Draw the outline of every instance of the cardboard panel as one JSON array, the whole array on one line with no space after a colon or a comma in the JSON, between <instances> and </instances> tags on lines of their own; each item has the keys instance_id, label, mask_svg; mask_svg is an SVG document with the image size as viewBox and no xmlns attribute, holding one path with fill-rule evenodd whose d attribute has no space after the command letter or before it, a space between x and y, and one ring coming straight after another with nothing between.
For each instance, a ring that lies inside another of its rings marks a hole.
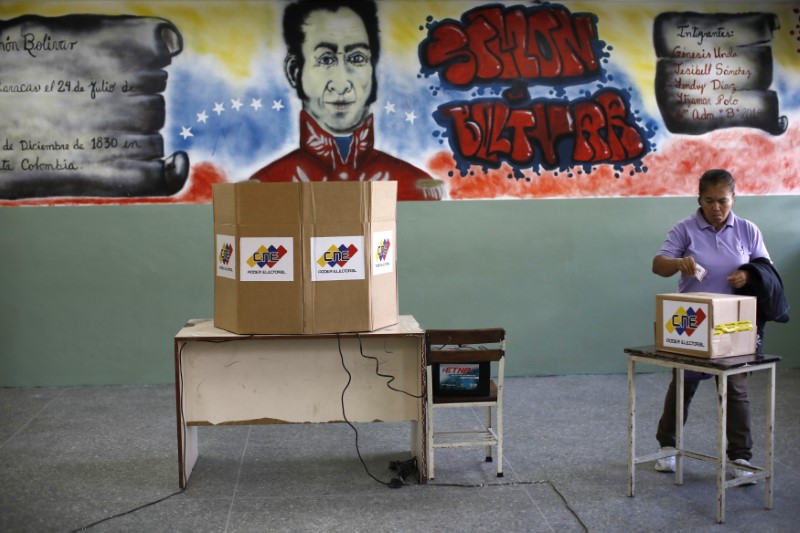
<instances>
[{"instance_id":1,"label":"cardboard panel","mask_svg":"<svg viewBox=\"0 0 800 533\"><path fill-rule=\"evenodd\" d=\"M215 247L215 326L237 333L252 334L283 334L369 331L397 323L399 316L396 274L396 236L394 215L396 211L396 182L360 183L272 183L244 182L214 185ZM378 214L382 220L374 227L381 231L374 237L370 217Z\"/></svg>"},{"instance_id":2,"label":"cardboard panel","mask_svg":"<svg viewBox=\"0 0 800 533\"><path fill-rule=\"evenodd\" d=\"M318 183L302 183L303 202L305 209L304 223L309 224L333 223L342 222L364 222L369 219L367 199L371 194L373 189L371 182L322 182Z\"/></svg>"}]
</instances>

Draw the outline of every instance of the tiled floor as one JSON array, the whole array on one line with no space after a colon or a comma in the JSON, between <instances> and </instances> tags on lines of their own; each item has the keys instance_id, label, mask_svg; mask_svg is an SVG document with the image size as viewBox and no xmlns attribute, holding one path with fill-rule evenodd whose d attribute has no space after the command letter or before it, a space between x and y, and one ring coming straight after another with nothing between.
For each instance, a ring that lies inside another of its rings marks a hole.
<instances>
[{"instance_id":1,"label":"tiled floor","mask_svg":"<svg viewBox=\"0 0 800 533\"><path fill-rule=\"evenodd\" d=\"M494 464L484 462L482 449L436 451L436 481L427 485L410 484L394 491L370 478L356 455L354 431L346 424L199 427L200 456L185 492L178 492L174 386L0 389L0 531L72 531L119 514L92 527L89 531L529 531L755 531L797 531L800 515L800 369L778 369L774 510L764 510L764 484L728 489L726 524L715 524L715 481L713 464L686 459L683 486L674 485L672 476L655 472L650 464L637 466L636 497L626 496L626 375L506 378L504 478L496 478ZM390 461L409 458L410 424L357 424L359 450L371 475L385 481L391 478ZM667 373L640 374L637 380L637 435L640 454L657 449L653 434L668 380ZM716 419L714 380L700 385L686 428L687 445L694 451L713 454ZM766 372L750 376L756 465L763 461L766 391ZM437 420L443 427L461 419L477 423L476 413L445 410ZM166 497L163 501L122 514Z\"/></svg>"}]
</instances>

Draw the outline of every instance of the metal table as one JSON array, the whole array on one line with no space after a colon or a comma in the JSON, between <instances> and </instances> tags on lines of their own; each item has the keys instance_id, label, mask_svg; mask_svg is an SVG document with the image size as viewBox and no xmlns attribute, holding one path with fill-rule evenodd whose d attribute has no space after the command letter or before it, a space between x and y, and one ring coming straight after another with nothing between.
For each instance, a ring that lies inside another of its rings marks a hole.
<instances>
[{"instance_id":1,"label":"metal table","mask_svg":"<svg viewBox=\"0 0 800 533\"><path fill-rule=\"evenodd\" d=\"M635 465L676 455L675 485L683 482L682 459L686 457L716 463L717 511L717 523L723 523L725 516L725 489L758 480L764 480L765 499L764 508L773 509L773 464L775 408L775 387L776 363L782 358L772 355L749 355L711 359L683 355L656 350L655 346L632 347L624 350L628 357L628 496L633 497L635 488ZM739 465L735 467L753 471L753 477L726 480L726 466L734 466L726 458L727 394L727 377L731 375L762 370L769 371L767 410L765 466L748 468ZM636 405L635 398L635 374L637 362L672 368L677 372L676 393L676 450L672 452L662 452L636 457L635 432ZM708 373L717 376L718 400L717 450L715 457L689 451L683 448L683 395L685 370Z\"/></svg>"}]
</instances>

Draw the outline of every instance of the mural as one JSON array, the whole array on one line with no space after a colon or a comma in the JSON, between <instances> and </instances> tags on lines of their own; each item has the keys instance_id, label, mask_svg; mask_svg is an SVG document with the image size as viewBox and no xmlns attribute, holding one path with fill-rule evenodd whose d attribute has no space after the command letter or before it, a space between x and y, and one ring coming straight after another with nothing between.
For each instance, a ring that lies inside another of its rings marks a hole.
<instances>
[{"instance_id":1,"label":"mural","mask_svg":"<svg viewBox=\"0 0 800 533\"><path fill-rule=\"evenodd\" d=\"M658 58L655 86L657 99L662 118L670 132L698 134L722 128L737 127L759 128L774 135L782 134L788 126L786 117L779 117L777 92L770 90L773 74L772 50L770 44L772 32L779 28L777 17L768 14L704 15L693 13L662 13L656 18L654 26L654 42Z\"/></svg>"},{"instance_id":2,"label":"mural","mask_svg":"<svg viewBox=\"0 0 800 533\"><path fill-rule=\"evenodd\" d=\"M631 118L627 93L614 88L605 87L576 99L554 98L531 98L529 88L585 86L604 77L600 62L604 47L597 35L595 15L573 14L561 5L525 7L483 6L463 14L459 22L449 20L429 25L428 34L419 47L424 71L437 74L444 84L463 91L482 86L502 90L502 98L469 98L440 105L433 117L444 127L462 176L468 174L470 165L483 165L484 169L500 167L503 161L515 169L514 178L525 177L524 169L566 169L579 164L589 171L594 164L639 162L647 150L644 133Z\"/></svg>"},{"instance_id":3,"label":"mural","mask_svg":"<svg viewBox=\"0 0 800 533\"><path fill-rule=\"evenodd\" d=\"M212 183L237 181L396 180L399 200L520 199L693 195L697 178L706 168L726 167L736 176L739 194L800 194L795 151L800 141L800 5L766 0L739 13L737 3L646 2L580 2L540 3L455 1L299 2L267 1L5 1L0 9L0 206L210 202Z\"/></svg>"},{"instance_id":4,"label":"mural","mask_svg":"<svg viewBox=\"0 0 800 533\"><path fill-rule=\"evenodd\" d=\"M162 70L181 49L181 33L168 21L146 17L80 15L53 17L27 15L0 23L0 35L4 36L2 62L3 85L0 101L4 158L0 183L0 198L11 199L56 196L146 196L175 194L184 185L188 172L188 157L181 150L163 161L164 149L160 129L164 126L166 109L162 93L166 86L166 72Z\"/></svg>"},{"instance_id":5,"label":"mural","mask_svg":"<svg viewBox=\"0 0 800 533\"><path fill-rule=\"evenodd\" d=\"M299 2L289 5L284 11L283 33L287 49L284 67L288 83L296 90L303 107L300 117L300 148L259 170L253 177L263 182L349 180L392 180L398 182L398 198L405 200L442 199L443 184L407 162L374 149L374 127L370 106L377 98L378 82L375 73L380 53L379 28L376 4L372 2L337 0L323 2Z\"/></svg>"}]
</instances>

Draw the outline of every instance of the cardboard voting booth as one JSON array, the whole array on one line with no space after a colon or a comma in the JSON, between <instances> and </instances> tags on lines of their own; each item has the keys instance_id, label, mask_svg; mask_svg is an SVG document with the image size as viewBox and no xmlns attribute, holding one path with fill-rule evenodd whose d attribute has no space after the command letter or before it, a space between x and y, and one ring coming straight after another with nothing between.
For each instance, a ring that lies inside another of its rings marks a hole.
<instances>
[{"instance_id":1,"label":"cardboard voting booth","mask_svg":"<svg viewBox=\"0 0 800 533\"><path fill-rule=\"evenodd\" d=\"M756 353L756 297L699 292L658 294L656 298L656 349L706 358L717 358Z\"/></svg>"},{"instance_id":2,"label":"cardboard voting booth","mask_svg":"<svg viewBox=\"0 0 800 533\"><path fill-rule=\"evenodd\" d=\"M397 323L399 319L396 268L396 206L397 186L395 182L365 182L265 183L249 181L237 183L213 185L215 275L214 280L214 326L241 334L296 334L370 331Z\"/></svg>"}]
</instances>

